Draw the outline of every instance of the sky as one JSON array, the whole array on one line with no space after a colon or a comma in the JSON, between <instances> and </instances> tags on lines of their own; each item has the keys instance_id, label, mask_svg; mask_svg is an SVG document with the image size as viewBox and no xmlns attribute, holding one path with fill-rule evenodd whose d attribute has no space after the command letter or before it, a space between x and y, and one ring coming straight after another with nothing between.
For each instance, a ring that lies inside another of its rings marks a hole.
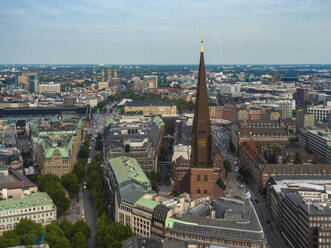
<instances>
[{"instance_id":1,"label":"sky","mask_svg":"<svg viewBox=\"0 0 331 248\"><path fill-rule=\"evenodd\" d=\"M0 0L0 64L164 64L197 64L199 60L200 38L205 41L205 60L207 64L301 64L314 63L331 64L331 0L325 0L78 0Z\"/></svg>"}]
</instances>

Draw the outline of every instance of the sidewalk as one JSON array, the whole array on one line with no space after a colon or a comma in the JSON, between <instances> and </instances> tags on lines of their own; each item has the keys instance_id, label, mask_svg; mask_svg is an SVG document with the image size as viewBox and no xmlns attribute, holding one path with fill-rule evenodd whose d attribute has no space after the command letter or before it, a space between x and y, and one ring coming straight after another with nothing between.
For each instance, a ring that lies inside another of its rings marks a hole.
<instances>
[{"instance_id":1,"label":"sidewalk","mask_svg":"<svg viewBox=\"0 0 331 248\"><path fill-rule=\"evenodd\" d=\"M72 199L71 202L70 206L66 213L66 216L67 220L73 223L74 223L79 220L84 219L85 221L84 203L82 195L82 189L80 189L78 196L79 201L77 203L77 198Z\"/></svg>"}]
</instances>

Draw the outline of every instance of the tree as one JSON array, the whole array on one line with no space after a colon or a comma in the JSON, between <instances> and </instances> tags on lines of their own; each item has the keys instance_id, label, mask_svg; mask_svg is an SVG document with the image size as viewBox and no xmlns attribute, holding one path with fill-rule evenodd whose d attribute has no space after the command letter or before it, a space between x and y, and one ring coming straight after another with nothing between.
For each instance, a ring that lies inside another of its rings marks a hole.
<instances>
[{"instance_id":1,"label":"tree","mask_svg":"<svg viewBox=\"0 0 331 248\"><path fill-rule=\"evenodd\" d=\"M81 182L85 176L86 174L86 172L84 164L82 161L80 161L78 162L74 165L72 173L73 173L77 176L78 182Z\"/></svg>"},{"instance_id":2,"label":"tree","mask_svg":"<svg viewBox=\"0 0 331 248\"><path fill-rule=\"evenodd\" d=\"M219 178L216 183L221 189L225 190L226 189L226 185L225 184L221 178Z\"/></svg>"},{"instance_id":3,"label":"tree","mask_svg":"<svg viewBox=\"0 0 331 248\"><path fill-rule=\"evenodd\" d=\"M228 160L224 160L223 164L226 171L226 175L227 175L232 172L232 168L230 162Z\"/></svg>"},{"instance_id":4,"label":"tree","mask_svg":"<svg viewBox=\"0 0 331 248\"><path fill-rule=\"evenodd\" d=\"M65 233L64 232L57 223L58 222L54 221L50 223L52 224L47 225L45 229L45 240L52 248L55 247L59 248L61 247L70 248L71 246L69 240L65 237Z\"/></svg>"},{"instance_id":5,"label":"tree","mask_svg":"<svg viewBox=\"0 0 331 248\"><path fill-rule=\"evenodd\" d=\"M261 142L256 142L256 144L255 145L257 150L260 155L262 154L262 147L260 143Z\"/></svg>"},{"instance_id":6,"label":"tree","mask_svg":"<svg viewBox=\"0 0 331 248\"><path fill-rule=\"evenodd\" d=\"M239 169L238 171L240 175L244 178L245 181L247 181L251 176L249 171L245 165L242 165Z\"/></svg>"},{"instance_id":7,"label":"tree","mask_svg":"<svg viewBox=\"0 0 331 248\"><path fill-rule=\"evenodd\" d=\"M42 191L47 192L47 193L54 202L57 208L57 212L60 216L65 213L65 211L69 208L70 204L70 200L65 196L65 192L63 187L61 184L60 180L57 176L50 174L46 174L42 175L39 175L37 179L37 185L40 191Z\"/></svg>"},{"instance_id":8,"label":"tree","mask_svg":"<svg viewBox=\"0 0 331 248\"><path fill-rule=\"evenodd\" d=\"M87 248L88 246L88 242L86 238L82 232L79 232L75 233L72 239L72 247L75 248Z\"/></svg>"},{"instance_id":9,"label":"tree","mask_svg":"<svg viewBox=\"0 0 331 248\"><path fill-rule=\"evenodd\" d=\"M3 233L1 237L0 235L0 248L14 247L18 245L20 245L20 241L22 240L22 236L17 235L14 231L15 230L11 230Z\"/></svg>"},{"instance_id":10,"label":"tree","mask_svg":"<svg viewBox=\"0 0 331 248\"><path fill-rule=\"evenodd\" d=\"M80 188L76 174L72 173L66 173L68 174L64 174L61 178L61 183L64 188L69 192L72 197L76 196L77 195L79 191L79 186Z\"/></svg>"},{"instance_id":11,"label":"tree","mask_svg":"<svg viewBox=\"0 0 331 248\"><path fill-rule=\"evenodd\" d=\"M270 147L274 154L276 154L280 153L282 148L280 144L276 143L272 143Z\"/></svg>"},{"instance_id":12,"label":"tree","mask_svg":"<svg viewBox=\"0 0 331 248\"><path fill-rule=\"evenodd\" d=\"M77 221L74 225L74 231L75 233L82 232L80 233L84 234L85 238L88 239L91 237L91 232L90 228L86 222L82 220Z\"/></svg>"},{"instance_id":13,"label":"tree","mask_svg":"<svg viewBox=\"0 0 331 248\"><path fill-rule=\"evenodd\" d=\"M95 246L99 248L121 248L122 246L122 242L127 239L131 237L132 237L132 232L130 227L117 222L112 223L114 224L108 225L102 224L97 231L96 235L95 236L95 242L96 240Z\"/></svg>"},{"instance_id":14,"label":"tree","mask_svg":"<svg viewBox=\"0 0 331 248\"><path fill-rule=\"evenodd\" d=\"M302 164L303 162L301 154L298 152L296 152L294 160L294 164Z\"/></svg>"},{"instance_id":15,"label":"tree","mask_svg":"<svg viewBox=\"0 0 331 248\"><path fill-rule=\"evenodd\" d=\"M74 225L70 222L64 217L64 218L60 224L59 223L60 228L64 231L64 233L68 240L71 240L74 234Z\"/></svg>"},{"instance_id":16,"label":"tree","mask_svg":"<svg viewBox=\"0 0 331 248\"><path fill-rule=\"evenodd\" d=\"M102 147L102 137L100 133L99 133L96 138L95 149L95 150L100 151L101 151Z\"/></svg>"}]
</instances>

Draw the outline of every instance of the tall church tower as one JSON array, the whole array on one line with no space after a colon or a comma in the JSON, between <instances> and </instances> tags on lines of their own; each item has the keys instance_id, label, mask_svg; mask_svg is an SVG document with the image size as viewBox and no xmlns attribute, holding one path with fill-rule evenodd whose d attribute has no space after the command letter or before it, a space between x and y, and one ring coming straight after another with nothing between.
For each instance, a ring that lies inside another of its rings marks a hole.
<instances>
[{"instance_id":1,"label":"tall church tower","mask_svg":"<svg viewBox=\"0 0 331 248\"><path fill-rule=\"evenodd\" d=\"M212 151L212 143L211 124L209 115L208 98L205 68L204 60L203 41L201 41L201 46L200 61L198 79L197 93L195 105L195 110L193 123L191 152L190 171L190 194L192 198L197 198L209 195L210 196L214 196L214 186L215 182L214 177L214 167Z\"/></svg>"}]
</instances>

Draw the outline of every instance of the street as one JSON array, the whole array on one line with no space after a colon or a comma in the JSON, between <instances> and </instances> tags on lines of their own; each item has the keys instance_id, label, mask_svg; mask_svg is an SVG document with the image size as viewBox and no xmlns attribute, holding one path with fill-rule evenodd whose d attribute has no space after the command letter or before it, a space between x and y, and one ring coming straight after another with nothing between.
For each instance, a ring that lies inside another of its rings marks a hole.
<instances>
[{"instance_id":1,"label":"street","mask_svg":"<svg viewBox=\"0 0 331 248\"><path fill-rule=\"evenodd\" d=\"M213 135L216 144L220 149L224 160L226 159L231 163L232 172L227 175L227 188L225 191L226 197L237 197L244 198L245 192L251 192L251 199L254 205L267 239L270 248L278 248L280 247L285 248L289 247L283 238L278 230L273 223L271 218L270 213L266 205L266 201L260 193L256 186L253 184L246 184L239 173L237 163L238 159L235 155L230 152L229 147L230 132L221 127L212 126Z\"/></svg>"}]
</instances>

